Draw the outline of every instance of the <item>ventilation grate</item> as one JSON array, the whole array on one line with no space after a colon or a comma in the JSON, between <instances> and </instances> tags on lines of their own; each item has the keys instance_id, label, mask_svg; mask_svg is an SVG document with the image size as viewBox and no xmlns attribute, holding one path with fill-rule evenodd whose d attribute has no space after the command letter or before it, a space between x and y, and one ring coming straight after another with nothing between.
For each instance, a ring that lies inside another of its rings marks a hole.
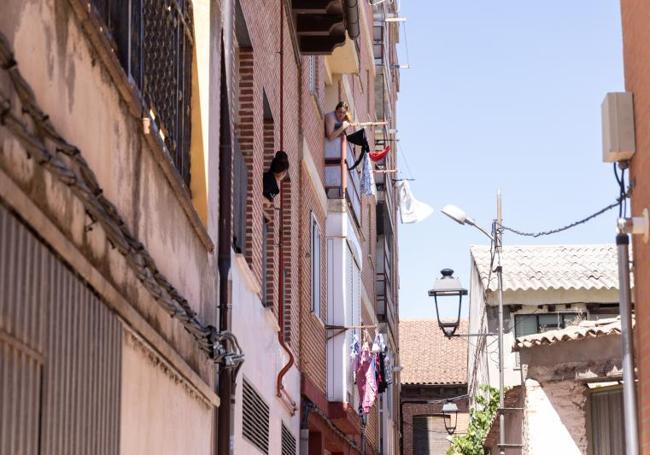
<instances>
[{"instance_id":1,"label":"ventilation grate","mask_svg":"<svg viewBox=\"0 0 650 455\"><path fill-rule=\"evenodd\" d=\"M282 433L281 437L282 449L282 455L296 455L296 440L288 428L282 423Z\"/></svg>"},{"instance_id":2,"label":"ventilation grate","mask_svg":"<svg viewBox=\"0 0 650 455\"><path fill-rule=\"evenodd\" d=\"M243 381L243 436L264 453L268 455L269 443L269 406L245 379Z\"/></svg>"}]
</instances>

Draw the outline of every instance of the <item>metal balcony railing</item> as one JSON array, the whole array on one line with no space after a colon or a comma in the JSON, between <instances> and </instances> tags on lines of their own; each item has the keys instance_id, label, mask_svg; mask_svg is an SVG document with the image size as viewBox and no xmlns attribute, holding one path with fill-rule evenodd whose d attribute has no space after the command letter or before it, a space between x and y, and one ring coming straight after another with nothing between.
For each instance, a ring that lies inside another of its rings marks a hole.
<instances>
[{"instance_id":1,"label":"metal balcony railing","mask_svg":"<svg viewBox=\"0 0 650 455\"><path fill-rule=\"evenodd\" d=\"M185 182L189 186L190 173L191 79L193 48L192 16L191 0L91 0L94 10L105 23L108 37L129 80L136 86L145 102L147 111L153 119L172 161Z\"/></svg>"},{"instance_id":2,"label":"metal balcony railing","mask_svg":"<svg viewBox=\"0 0 650 455\"><path fill-rule=\"evenodd\" d=\"M357 225L360 226L361 222L360 168L360 166L353 170L347 169L353 165L357 157L353 146L348 143L344 135L332 141L325 140L325 188L328 198L333 199L346 199Z\"/></svg>"}]
</instances>

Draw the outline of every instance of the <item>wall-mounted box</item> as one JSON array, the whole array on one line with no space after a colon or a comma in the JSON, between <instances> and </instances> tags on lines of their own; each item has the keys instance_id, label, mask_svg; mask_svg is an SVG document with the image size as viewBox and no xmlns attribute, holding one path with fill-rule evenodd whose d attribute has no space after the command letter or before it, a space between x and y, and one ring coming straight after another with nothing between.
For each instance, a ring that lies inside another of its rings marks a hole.
<instances>
[{"instance_id":1,"label":"wall-mounted box","mask_svg":"<svg viewBox=\"0 0 650 455\"><path fill-rule=\"evenodd\" d=\"M603 151L603 162L613 162L626 161L632 158L635 150L634 110L632 93L626 92L613 92L606 95L601 107L602 119Z\"/></svg>"}]
</instances>

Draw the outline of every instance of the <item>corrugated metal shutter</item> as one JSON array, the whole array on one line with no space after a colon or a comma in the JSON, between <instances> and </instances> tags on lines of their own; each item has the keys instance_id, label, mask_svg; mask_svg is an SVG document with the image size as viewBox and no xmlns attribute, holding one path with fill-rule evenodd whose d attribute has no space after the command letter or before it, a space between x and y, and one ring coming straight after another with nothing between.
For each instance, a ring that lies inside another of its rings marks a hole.
<instances>
[{"instance_id":1,"label":"corrugated metal shutter","mask_svg":"<svg viewBox=\"0 0 650 455\"><path fill-rule=\"evenodd\" d=\"M593 451L593 455L616 455L625 453L624 432L623 395L622 388L618 388L613 390L597 391L591 393L591 432Z\"/></svg>"},{"instance_id":2,"label":"corrugated metal shutter","mask_svg":"<svg viewBox=\"0 0 650 455\"><path fill-rule=\"evenodd\" d=\"M296 438L292 434L288 428L282 422L281 446L282 444L282 455L296 455Z\"/></svg>"},{"instance_id":3,"label":"corrugated metal shutter","mask_svg":"<svg viewBox=\"0 0 650 455\"><path fill-rule=\"evenodd\" d=\"M91 290L23 224L0 203L0 400L2 404L0 420L0 453L16 455L23 454L117 454L119 450L119 431L121 343L120 323Z\"/></svg>"},{"instance_id":4,"label":"corrugated metal shutter","mask_svg":"<svg viewBox=\"0 0 650 455\"><path fill-rule=\"evenodd\" d=\"M246 379L243 379L243 421L242 428L243 436L264 453L268 455L269 443L269 422L270 414L268 405L258 393L254 389Z\"/></svg>"}]
</instances>

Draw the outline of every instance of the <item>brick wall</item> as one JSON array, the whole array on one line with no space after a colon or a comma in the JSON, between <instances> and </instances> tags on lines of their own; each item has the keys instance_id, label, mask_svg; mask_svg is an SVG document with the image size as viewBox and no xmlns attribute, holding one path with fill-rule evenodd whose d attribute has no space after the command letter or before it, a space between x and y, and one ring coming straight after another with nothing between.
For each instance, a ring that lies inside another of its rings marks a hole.
<instances>
[{"instance_id":1,"label":"brick wall","mask_svg":"<svg viewBox=\"0 0 650 455\"><path fill-rule=\"evenodd\" d=\"M650 208L650 180L648 176L650 169L650 45L650 3L645 0L621 0L626 90L633 93L635 106L636 138L637 150L631 164L631 177L636 183L632 196L632 214L638 216L645 207ZM643 303L650 300L650 244L645 244L636 235L633 241L635 268L635 301L642 303L636 306L636 359L638 367L639 387L639 423L641 446L641 453L650 453L650 307Z\"/></svg>"},{"instance_id":2,"label":"brick wall","mask_svg":"<svg viewBox=\"0 0 650 455\"><path fill-rule=\"evenodd\" d=\"M284 81L283 120L280 109L280 15L278 2L240 2L251 44L250 48L238 49L238 80L237 133L249 170L249 199L247 205L247 261L255 277L262 283L262 230L264 217L269 220L270 238L267 249L267 293L275 315L278 316L278 299L280 226L279 211L265 205L262 193L262 176L276 151L281 148L289 155L290 167L287 180L283 182L281 194L273 203L279 209L281 197L283 208L283 251L286 281L284 288L286 293L285 327L289 336L288 342L294 353L298 352L299 333L298 328L299 308L294 289L298 288L299 273L296 259L298 251L297 235L301 221L297 215L300 173L299 103L299 72L285 16L284 31L284 64L282 68ZM268 103L268 109L263 108L265 96ZM280 129L282 119L284 130L282 137Z\"/></svg>"},{"instance_id":3,"label":"brick wall","mask_svg":"<svg viewBox=\"0 0 650 455\"><path fill-rule=\"evenodd\" d=\"M262 284L262 227L264 217L269 221L270 239L266 252L266 290L276 315L282 310L277 307L279 270L277 244L282 243L286 275L284 319L286 337L301 371L324 395L326 391L326 332L324 326L327 313L327 247L325 238L326 212L321 204L317 191L324 179L324 114L335 108L325 105L325 90L335 90L339 99L344 96L339 82L327 89L325 85L323 57L315 57L317 90L309 91L307 57L296 58L285 16L283 54L284 64L280 67L279 45L280 21L278 1L240 2L251 43L250 49L239 49L238 80L237 133L250 170L248 211L247 262ZM344 76L351 89L352 103L356 108L356 119L363 121L374 120L374 93L372 71L373 58L363 42L360 48L361 66L359 75ZM288 153L291 165L288 178L283 185L281 195L274 203L277 208L281 197L283 206L282 221L277 210L262 203L262 175L275 151L281 148ZM375 204L364 201L360 236L363 240L363 285L374 306L374 257L376 244ZM320 316L311 312L311 220L313 215L321 228L321 261ZM374 448L378 446L376 408L369 423L368 444ZM311 177L302 164L303 142L316 167L316 175ZM284 75L283 112L283 131L281 136L280 71ZM371 8L363 4L367 14L372 15ZM264 109L264 96L268 100L268 109ZM372 128L368 130L372 144ZM280 240L280 222L283 234Z\"/></svg>"}]
</instances>

